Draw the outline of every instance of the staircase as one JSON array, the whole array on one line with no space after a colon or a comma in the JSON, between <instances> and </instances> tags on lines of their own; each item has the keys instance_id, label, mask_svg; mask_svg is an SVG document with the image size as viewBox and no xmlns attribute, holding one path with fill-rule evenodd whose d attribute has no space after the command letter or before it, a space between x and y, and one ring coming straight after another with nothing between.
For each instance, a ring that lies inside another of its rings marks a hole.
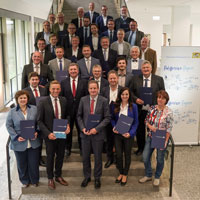
<instances>
[{"instance_id":1,"label":"staircase","mask_svg":"<svg viewBox=\"0 0 200 200\"><path fill-rule=\"evenodd\" d=\"M111 165L108 169L103 168L103 172L101 180L102 185L100 189L95 189L94 184L93 171L92 174L92 180L86 188L81 188L80 185L83 179L82 158L79 154L77 139L74 137L72 153L69 158L65 158L63 166L62 175L67 182L68 180L69 186L63 186L56 182L56 190L52 191L48 189L47 183L48 181L46 173L46 168L40 166L40 182L39 187L34 187L22 188L22 193L21 200L28 199L29 195L34 196L36 195L36 200L41 195L58 195L58 197L61 195L65 195L68 197L83 197L88 198L106 196L106 195L111 196L109 195L115 196L116 194L121 195L127 195L130 197L136 193L141 193L141 194L154 192L158 192L160 188L168 189L168 184L167 173L163 173L161 181L160 187L153 187L152 182L150 182L143 184L138 183L138 179L144 176L144 167L141 156L136 156L132 151L132 161L129 172L127 185L123 187L119 184L115 184L115 180L118 175L118 171L115 165ZM103 167L106 161L106 154L103 154ZM94 167L94 159L93 155L91 156L92 168ZM43 156L45 153L45 148L43 151Z\"/></svg>"}]
</instances>

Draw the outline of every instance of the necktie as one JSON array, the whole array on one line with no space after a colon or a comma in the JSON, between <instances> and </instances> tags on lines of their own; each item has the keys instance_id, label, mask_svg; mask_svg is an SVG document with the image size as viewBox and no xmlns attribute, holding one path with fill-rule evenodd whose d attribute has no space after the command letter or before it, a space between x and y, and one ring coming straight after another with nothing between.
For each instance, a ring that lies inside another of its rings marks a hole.
<instances>
[{"instance_id":1,"label":"necktie","mask_svg":"<svg viewBox=\"0 0 200 200\"><path fill-rule=\"evenodd\" d=\"M62 59L59 59L60 65L60 71L62 71Z\"/></svg>"},{"instance_id":2,"label":"necktie","mask_svg":"<svg viewBox=\"0 0 200 200\"><path fill-rule=\"evenodd\" d=\"M85 33L84 38L84 42L86 42L88 34L88 29L89 28L85 27Z\"/></svg>"},{"instance_id":3,"label":"necktie","mask_svg":"<svg viewBox=\"0 0 200 200\"><path fill-rule=\"evenodd\" d=\"M145 87L149 86L148 85L148 79L144 79L145 83Z\"/></svg>"},{"instance_id":4,"label":"necktie","mask_svg":"<svg viewBox=\"0 0 200 200\"><path fill-rule=\"evenodd\" d=\"M37 65L35 65L36 72L39 74L39 66Z\"/></svg>"},{"instance_id":5,"label":"necktie","mask_svg":"<svg viewBox=\"0 0 200 200\"><path fill-rule=\"evenodd\" d=\"M86 62L88 72L90 75L90 60L88 58Z\"/></svg>"},{"instance_id":6,"label":"necktie","mask_svg":"<svg viewBox=\"0 0 200 200\"><path fill-rule=\"evenodd\" d=\"M94 114L94 101L96 100L92 99L91 101L90 108L90 114Z\"/></svg>"},{"instance_id":7,"label":"necktie","mask_svg":"<svg viewBox=\"0 0 200 200\"><path fill-rule=\"evenodd\" d=\"M90 22L93 23L92 21L93 17L93 12L91 12L90 15Z\"/></svg>"},{"instance_id":8,"label":"necktie","mask_svg":"<svg viewBox=\"0 0 200 200\"><path fill-rule=\"evenodd\" d=\"M44 62L44 51L41 51L42 56L42 60L41 61L43 65Z\"/></svg>"},{"instance_id":9,"label":"necktie","mask_svg":"<svg viewBox=\"0 0 200 200\"><path fill-rule=\"evenodd\" d=\"M59 118L58 109L57 99L55 97L55 116L57 120Z\"/></svg>"},{"instance_id":10,"label":"necktie","mask_svg":"<svg viewBox=\"0 0 200 200\"><path fill-rule=\"evenodd\" d=\"M108 50L104 49L104 55L103 53L104 57L104 60L107 61L106 51Z\"/></svg>"},{"instance_id":11,"label":"necktie","mask_svg":"<svg viewBox=\"0 0 200 200\"><path fill-rule=\"evenodd\" d=\"M39 96L36 88L34 89L35 95L35 97L38 97Z\"/></svg>"},{"instance_id":12,"label":"necktie","mask_svg":"<svg viewBox=\"0 0 200 200\"><path fill-rule=\"evenodd\" d=\"M110 36L109 40L110 38L110 43L112 43L113 39L113 34L111 30L110 32Z\"/></svg>"},{"instance_id":13,"label":"necktie","mask_svg":"<svg viewBox=\"0 0 200 200\"><path fill-rule=\"evenodd\" d=\"M72 85L72 89L73 97L77 96L76 95L76 92L75 79L73 79Z\"/></svg>"},{"instance_id":14,"label":"necktie","mask_svg":"<svg viewBox=\"0 0 200 200\"><path fill-rule=\"evenodd\" d=\"M55 46L52 46L52 54L55 55Z\"/></svg>"},{"instance_id":15,"label":"necktie","mask_svg":"<svg viewBox=\"0 0 200 200\"><path fill-rule=\"evenodd\" d=\"M129 41L130 45L132 40L133 34L134 33L133 31L130 35L128 43Z\"/></svg>"},{"instance_id":16,"label":"necktie","mask_svg":"<svg viewBox=\"0 0 200 200\"><path fill-rule=\"evenodd\" d=\"M137 60L135 59L133 59L132 62L137 62Z\"/></svg>"},{"instance_id":17,"label":"necktie","mask_svg":"<svg viewBox=\"0 0 200 200\"><path fill-rule=\"evenodd\" d=\"M82 18L80 18L80 27L82 27Z\"/></svg>"}]
</instances>

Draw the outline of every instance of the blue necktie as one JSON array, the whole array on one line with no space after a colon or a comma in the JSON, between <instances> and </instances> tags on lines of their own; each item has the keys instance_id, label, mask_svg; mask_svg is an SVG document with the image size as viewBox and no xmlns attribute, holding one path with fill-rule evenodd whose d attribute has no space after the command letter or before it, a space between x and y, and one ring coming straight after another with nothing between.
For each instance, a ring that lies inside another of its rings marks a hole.
<instances>
[{"instance_id":1,"label":"blue necktie","mask_svg":"<svg viewBox=\"0 0 200 200\"><path fill-rule=\"evenodd\" d=\"M145 87L148 87L148 79L144 79L145 83Z\"/></svg>"},{"instance_id":2,"label":"blue necktie","mask_svg":"<svg viewBox=\"0 0 200 200\"><path fill-rule=\"evenodd\" d=\"M110 38L110 43L112 43L113 39L113 34L111 30L110 32L110 36L109 40Z\"/></svg>"},{"instance_id":3,"label":"blue necktie","mask_svg":"<svg viewBox=\"0 0 200 200\"><path fill-rule=\"evenodd\" d=\"M132 32L129 38L129 41L127 41L131 44L132 39L133 35L134 32Z\"/></svg>"},{"instance_id":4,"label":"blue necktie","mask_svg":"<svg viewBox=\"0 0 200 200\"><path fill-rule=\"evenodd\" d=\"M60 64L60 71L62 71L62 59L59 60Z\"/></svg>"},{"instance_id":5,"label":"blue necktie","mask_svg":"<svg viewBox=\"0 0 200 200\"><path fill-rule=\"evenodd\" d=\"M87 31L88 33L88 29L89 28L85 27L85 35L84 42L86 42L88 34Z\"/></svg>"}]
</instances>

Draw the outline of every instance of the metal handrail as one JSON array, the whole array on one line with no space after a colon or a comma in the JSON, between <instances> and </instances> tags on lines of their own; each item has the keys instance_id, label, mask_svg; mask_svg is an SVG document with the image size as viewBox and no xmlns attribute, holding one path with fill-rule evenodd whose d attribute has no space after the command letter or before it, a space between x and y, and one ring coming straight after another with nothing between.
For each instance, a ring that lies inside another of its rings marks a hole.
<instances>
[{"instance_id":1,"label":"metal handrail","mask_svg":"<svg viewBox=\"0 0 200 200\"><path fill-rule=\"evenodd\" d=\"M12 183L11 179L10 166L10 159L9 146L11 139L11 138L9 135L6 145L6 151L7 165L7 171L8 181L8 185L9 199L12 199L11 182Z\"/></svg>"},{"instance_id":2,"label":"metal handrail","mask_svg":"<svg viewBox=\"0 0 200 200\"><path fill-rule=\"evenodd\" d=\"M171 143L171 152L170 156L171 160L170 167L170 174L169 183L170 181L169 188L169 194L170 198L172 195L173 181L173 176L174 162L174 152L175 146L174 141L172 136L171 134L169 140Z\"/></svg>"}]
</instances>

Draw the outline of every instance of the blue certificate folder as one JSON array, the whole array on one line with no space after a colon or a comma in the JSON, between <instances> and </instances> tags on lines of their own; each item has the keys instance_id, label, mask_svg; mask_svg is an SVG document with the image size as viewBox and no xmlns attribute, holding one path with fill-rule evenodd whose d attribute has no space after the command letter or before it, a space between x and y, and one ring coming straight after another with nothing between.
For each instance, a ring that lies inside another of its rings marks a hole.
<instances>
[{"instance_id":1,"label":"blue certificate folder","mask_svg":"<svg viewBox=\"0 0 200 200\"><path fill-rule=\"evenodd\" d=\"M136 70L138 69L134 70L132 70L132 74L134 75L138 75L142 74L141 69Z\"/></svg>"},{"instance_id":2,"label":"blue certificate folder","mask_svg":"<svg viewBox=\"0 0 200 200\"><path fill-rule=\"evenodd\" d=\"M151 148L164 149L166 136L166 130L156 130L156 132L152 132L152 135Z\"/></svg>"},{"instance_id":3,"label":"blue certificate folder","mask_svg":"<svg viewBox=\"0 0 200 200\"><path fill-rule=\"evenodd\" d=\"M151 105L152 103L152 88L150 87L142 87L139 89L140 99L142 99L144 101L144 105L149 104Z\"/></svg>"},{"instance_id":4,"label":"blue certificate folder","mask_svg":"<svg viewBox=\"0 0 200 200\"><path fill-rule=\"evenodd\" d=\"M68 77L67 71L56 71L56 80L60 82Z\"/></svg>"},{"instance_id":5,"label":"blue certificate folder","mask_svg":"<svg viewBox=\"0 0 200 200\"><path fill-rule=\"evenodd\" d=\"M119 118L115 127L116 130L121 134L123 134L129 132L130 129L134 119L130 117L126 116L122 114L121 114Z\"/></svg>"},{"instance_id":6,"label":"blue certificate folder","mask_svg":"<svg viewBox=\"0 0 200 200\"><path fill-rule=\"evenodd\" d=\"M36 132L35 127L35 120L21 120L20 122L20 126L21 132L20 136L24 138L25 139L33 139L35 137L34 133Z\"/></svg>"},{"instance_id":7,"label":"blue certificate folder","mask_svg":"<svg viewBox=\"0 0 200 200\"><path fill-rule=\"evenodd\" d=\"M62 119L54 119L53 124L53 132L58 140L58 138L61 139L66 139L66 136L65 131L67 128L67 126L68 120Z\"/></svg>"},{"instance_id":8,"label":"blue certificate folder","mask_svg":"<svg viewBox=\"0 0 200 200\"><path fill-rule=\"evenodd\" d=\"M86 129L87 131L91 129L96 127L100 122L101 118L101 115L97 114L90 114L89 116L88 114L87 124L86 125Z\"/></svg>"}]
</instances>

